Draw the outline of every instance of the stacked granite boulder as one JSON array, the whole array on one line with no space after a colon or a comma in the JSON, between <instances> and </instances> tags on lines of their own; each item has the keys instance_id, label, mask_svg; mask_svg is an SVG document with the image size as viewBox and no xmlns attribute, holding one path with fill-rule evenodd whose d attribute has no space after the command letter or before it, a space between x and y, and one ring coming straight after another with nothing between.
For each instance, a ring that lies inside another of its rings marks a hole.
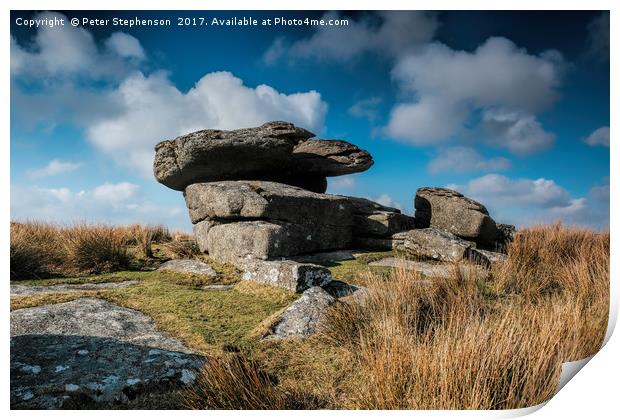
<instances>
[{"instance_id":1,"label":"stacked granite boulder","mask_svg":"<svg viewBox=\"0 0 620 420\"><path fill-rule=\"evenodd\" d=\"M241 270L244 278L300 291L316 286L323 286L332 280L328 269L319 265L304 262L300 256L327 251L349 249L396 249L418 257L447 261L458 261L469 258L488 263L493 256L482 249L497 249L514 235L514 227L496 224L484 206L451 190L439 188L419 188L415 199L416 217L406 216L399 210L366 199L326 194L327 178L365 171L373 165L371 154L346 141L315 139L313 134L288 122L274 121L255 128L232 130L202 130L159 143L155 149L154 175L161 184L183 192L199 248L216 260L232 264Z\"/></svg>"},{"instance_id":2,"label":"stacked granite boulder","mask_svg":"<svg viewBox=\"0 0 620 420\"><path fill-rule=\"evenodd\" d=\"M183 191L199 248L217 260L235 265L242 270L245 278L287 287L299 291L315 285L323 285L331 280L328 270L321 266L286 260L290 257L324 251L350 248L353 240L354 215L358 207L347 197L324 194L327 187L326 177L350 174L368 169L374 163L369 153L345 141L312 139L313 134L290 123L275 121L253 128L228 131L218 130L203 130L159 143L156 147L154 171L157 180L170 188ZM363 217L376 217L380 211L368 210ZM386 220L378 220L378 225L391 223Z\"/></svg>"}]
</instances>

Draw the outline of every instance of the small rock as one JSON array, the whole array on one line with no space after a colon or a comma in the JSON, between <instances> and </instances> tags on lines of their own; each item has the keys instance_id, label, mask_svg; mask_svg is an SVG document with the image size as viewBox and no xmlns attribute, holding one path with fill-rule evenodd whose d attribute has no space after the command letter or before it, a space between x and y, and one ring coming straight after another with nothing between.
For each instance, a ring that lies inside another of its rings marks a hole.
<instances>
[{"instance_id":1,"label":"small rock","mask_svg":"<svg viewBox=\"0 0 620 420\"><path fill-rule=\"evenodd\" d=\"M242 271L242 279L253 281L298 292L302 292L307 289L313 286L322 286L332 281L331 272L325 267L318 265L287 260L269 261L250 259L246 258L235 261L236 267Z\"/></svg>"},{"instance_id":2,"label":"small rock","mask_svg":"<svg viewBox=\"0 0 620 420\"><path fill-rule=\"evenodd\" d=\"M337 300L321 287L315 286L307 290L294 302L285 310L279 318L272 326L269 332L265 337L267 339L280 339L293 336L306 337L314 333L322 319L325 312L329 306L331 306Z\"/></svg>"},{"instance_id":3,"label":"small rock","mask_svg":"<svg viewBox=\"0 0 620 420\"><path fill-rule=\"evenodd\" d=\"M217 276L216 271L208 264L198 260L186 259L180 260L171 260L161 265L158 269L160 271L172 271L187 274L193 274L211 277Z\"/></svg>"},{"instance_id":4,"label":"small rock","mask_svg":"<svg viewBox=\"0 0 620 420\"><path fill-rule=\"evenodd\" d=\"M423 229L416 229L398 233L392 236L393 244L394 249L402 251L422 258L426 258L440 261L455 262L461 261L467 257L467 253L471 248L471 244L463 240L449 232L434 228L425 228Z\"/></svg>"}]
</instances>

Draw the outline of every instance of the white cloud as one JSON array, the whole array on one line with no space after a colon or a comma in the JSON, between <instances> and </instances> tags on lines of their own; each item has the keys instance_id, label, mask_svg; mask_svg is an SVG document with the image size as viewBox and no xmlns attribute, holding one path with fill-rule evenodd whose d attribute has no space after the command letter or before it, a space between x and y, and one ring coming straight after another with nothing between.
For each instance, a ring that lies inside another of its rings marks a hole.
<instances>
[{"instance_id":1,"label":"white cloud","mask_svg":"<svg viewBox=\"0 0 620 420\"><path fill-rule=\"evenodd\" d=\"M55 159L49 162L45 167L31 170L27 171L26 174L29 178L34 179L43 178L57 175L63 173L74 171L83 165L80 163L67 162Z\"/></svg>"},{"instance_id":2,"label":"white cloud","mask_svg":"<svg viewBox=\"0 0 620 420\"><path fill-rule=\"evenodd\" d=\"M122 182L116 184L106 183L95 188L92 192L92 197L96 200L112 203L119 203L135 197L135 196L139 189L138 185L127 182Z\"/></svg>"},{"instance_id":3,"label":"white cloud","mask_svg":"<svg viewBox=\"0 0 620 420\"><path fill-rule=\"evenodd\" d=\"M38 28L32 44L27 48L19 45L11 36L11 72L13 76L26 76L58 78L62 79L74 76L79 76L91 79L112 78L116 79L127 73L131 68L125 59L129 58L140 59L144 58L144 52L138 40L132 36L121 32L115 33L105 41L107 49L99 48L90 32L80 27L66 25L52 27L42 26ZM36 15L34 19L45 19L62 18L66 20L66 16L55 12L45 12ZM45 80L46 84L50 84L51 80Z\"/></svg>"},{"instance_id":4,"label":"white cloud","mask_svg":"<svg viewBox=\"0 0 620 420\"><path fill-rule=\"evenodd\" d=\"M384 11L366 15L357 20L349 18L349 24L340 26L321 26L310 38L302 39L288 46L283 38L277 39L265 53L262 60L267 63L274 63L281 57L286 55L290 58L314 58L339 61L343 62L351 60L367 52L374 52L392 57L398 56L416 46L431 40L438 25L434 14L416 11ZM342 19L345 17L336 12L327 12L321 19Z\"/></svg>"},{"instance_id":5,"label":"white cloud","mask_svg":"<svg viewBox=\"0 0 620 420\"><path fill-rule=\"evenodd\" d=\"M356 174L348 175L334 177L330 177L328 180L328 187L330 192L342 190L351 190L355 188L356 184Z\"/></svg>"},{"instance_id":6,"label":"white cloud","mask_svg":"<svg viewBox=\"0 0 620 420\"><path fill-rule=\"evenodd\" d=\"M498 142L514 151L533 150L542 145L548 147L549 137L532 115L550 106L557 98L556 89L559 85L564 60L558 51L548 51L538 55L530 55L506 38L490 38L473 52L455 51L440 43L431 43L420 49L400 57L392 72L393 77L400 87L401 96L409 96L412 100L399 103L393 108L385 131L390 136L416 144L425 144L448 140L462 132L473 111L492 112L496 117L501 109L503 117L509 116L514 133ZM534 143L535 147L520 147L515 144ZM534 140L525 138L534 133Z\"/></svg>"},{"instance_id":7,"label":"white cloud","mask_svg":"<svg viewBox=\"0 0 620 420\"><path fill-rule=\"evenodd\" d=\"M260 85L255 88L245 86L242 80L227 72L214 72L204 76L186 93L179 91L162 72L147 76L137 73L126 79L111 95L117 105L117 113L100 119L87 126L87 137L95 146L109 155L122 165L139 170L145 177L152 178L153 149L157 142L204 128L230 129L257 126L271 120L287 120L317 133L322 132L327 106L317 91L288 94L284 94L267 85Z\"/></svg>"},{"instance_id":8,"label":"white cloud","mask_svg":"<svg viewBox=\"0 0 620 420\"><path fill-rule=\"evenodd\" d=\"M139 60L142 60L147 56L139 41L133 36L120 32L114 32L105 42L105 44L108 49L121 57Z\"/></svg>"},{"instance_id":9,"label":"white cloud","mask_svg":"<svg viewBox=\"0 0 620 420\"><path fill-rule=\"evenodd\" d=\"M594 227L606 227L609 223L609 210L608 203L596 202L585 197L574 197L565 189L552 180L543 178L533 179L525 178L513 179L497 174L489 174L469 181L464 185L452 185L447 187L454 189L486 205L495 221L516 224L521 227L540 223L547 223L559 220L571 224L579 224Z\"/></svg>"},{"instance_id":10,"label":"white cloud","mask_svg":"<svg viewBox=\"0 0 620 420\"><path fill-rule=\"evenodd\" d=\"M370 199L384 206L396 208L402 211L402 205L398 202L393 199L389 194L384 193L377 197Z\"/></svg>"},{"instance_id":11,"label":"white cloud","mask_svg":"<svg viewBox=\"0 0 620 420\"><path fill-rule=\"evenodd\" d=\"M610 147L610 127L600 127L593 132L584 140L587 145L594 146L599 146Z\"/></svg>"},{"instance_id":12,"label":"white cloud","mask_svg":"<svg viewBox=\"0 0 620 420\"><path fill-rule=\"evenodd\" d=\"M379 112L378 107L382 102L382 98L373 96L368 98L362 99L356 102L348 109L348 113L353 116L359 118L365 118L373 122L378 116Z\"/></svg>"},{"instance_id":13,"label":"white cloud","mask_svg":"<svg viewBox=\"0 0 620 420\"><path fill-rule=\"evenodd\" d=\"M505 170L510 167L510 162L508 159L501 157L486 159L472 147L459 146L441 149L439 154L428 163L428 171L432 174L436 174L444 172L454 172L458 173L478 171L485 172L493 172Z\"/></svg>"},{"instance_id":14,"label":"white cloud","mask_svg":"<svg viewBox=\"0 0 620 420\"><path fill-rule=\"evenodd\" d=\"M14 185L11 189L11 218L19 220L27 219L66 224L78 222L135 223L161 223L173 228L180 228L189 229L189 222L187 218L182 216L185 211L182 205L182 196L175 194L179 205L163 205L149 201L143 197L139 186L126 182L116 184L108 183L96 187L90 190L73 191L66 187L54 188L43 188L35 186L28 186Z\"/></svg>"},{"instance_id":15,"label":"white cloud","mask_svg":"<svg viewBox=\"0 0 620 420\"><path fill-rule=\"evenodd\" d=\"M549 149L553 144L555 140L555 134L546 131L533 115L525 114L518 112L507 112L495 109L488 109L483 114L482 125L484 130L489 134L490 143L500 147L504 147L513 153L519 155L526 155L535 153Z\"/></svg>"}]
</instances>

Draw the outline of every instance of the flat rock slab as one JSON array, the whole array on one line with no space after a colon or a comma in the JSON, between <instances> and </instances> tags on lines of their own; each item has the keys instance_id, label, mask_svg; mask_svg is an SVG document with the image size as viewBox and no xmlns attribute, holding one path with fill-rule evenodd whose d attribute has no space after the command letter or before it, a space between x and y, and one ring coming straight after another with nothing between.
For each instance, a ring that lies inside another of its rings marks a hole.
<instances>
[{"instance_id":1,"label":"flat rock slab","mask_svg":"<svg viewBox=\"0 0 620 420\"><path fill-rule=\"evenodd\" d=\"M313 263L319 263L327 261L335 261L333 262L351 260L355 259L353 251L349 250L337 250L339 251L323 252L295 257L293 257L294 261Z\"/></svg>"},{"instance_id":2,"label":"flat rock slab","mask_svg":"<svg viewBox=\"0 0 620 420\"><path fill-rule=\"evenodd\" d=\"M25 296L39 294L62 293L67 293L92 290L112 289L125 288L137 284L139 281L132 280L130 281L117 282L95 283L71 284L60 284L45 286L34 286L18 284L11 284L10 291L11 296Z\"/></svg>"},{"instance_id":3,"label":"flat rock slab","mask_svg":"<svg viewBox=\"0 0 620 420\"><path fill-rule=\"evenodd\" d=\"M208 264L198 260L186 259L180 260L174 260L168 261L160 266L158 269L160 271L170 271L182 273L187 274L193 274L206 276L211 277L217 276L216 271Z\"/></svg>"},{"instance_id":4,"label":"flat rock slab","mask_svg":"<svg viewBox=\"0 0 620 420\"><path fill-rule=\"evenodd\" d=\"M161 332L157 331L151 318L137 311L120 307L100 299L81 298L70 302L11 311L11 408L79 408L90 403L123 404L138 396L170 390L192 383L203 363L203 359L193 354L179 341Z\"/></svg>"}]
</instances>

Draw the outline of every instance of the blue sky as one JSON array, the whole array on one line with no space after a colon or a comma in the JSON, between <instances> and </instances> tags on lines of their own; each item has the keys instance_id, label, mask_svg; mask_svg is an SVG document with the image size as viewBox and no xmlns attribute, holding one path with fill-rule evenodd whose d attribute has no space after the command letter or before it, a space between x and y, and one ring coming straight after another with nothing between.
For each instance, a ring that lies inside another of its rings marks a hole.
<instances>
[{"instance_id":1,"label":"blue sky","mask_svg":"<svg viewBox=\"0 0 620 420\"><path fill-rule=\"evenodd\" d=\"M181 194L156 183L151 172L153 146L159 141L202 128L233 128L255 126L269 120L285 119L314 131L321 138L342 138L370 151L376 164L365 173L330 179L329 192L367 197L412 213L415 190L422 186L449 186L486 204L495 220L524 226L556 220L601 228L609 225L609 14L598 12L230 12L11 12L11 214L13 219L35 219L67 223L85 221L164 223L172 228L189 230L190 224ZM273 17L348 19L348 26L179 27L175 25L179 16L214 18L254 17L260 20ZM170 27L71 26L66 19L87 17L104 19L136 17L173 20ZM54 18L65 18L65 26L32 28L21 25L22 19Z\"/></svg>"}]
</instances>

